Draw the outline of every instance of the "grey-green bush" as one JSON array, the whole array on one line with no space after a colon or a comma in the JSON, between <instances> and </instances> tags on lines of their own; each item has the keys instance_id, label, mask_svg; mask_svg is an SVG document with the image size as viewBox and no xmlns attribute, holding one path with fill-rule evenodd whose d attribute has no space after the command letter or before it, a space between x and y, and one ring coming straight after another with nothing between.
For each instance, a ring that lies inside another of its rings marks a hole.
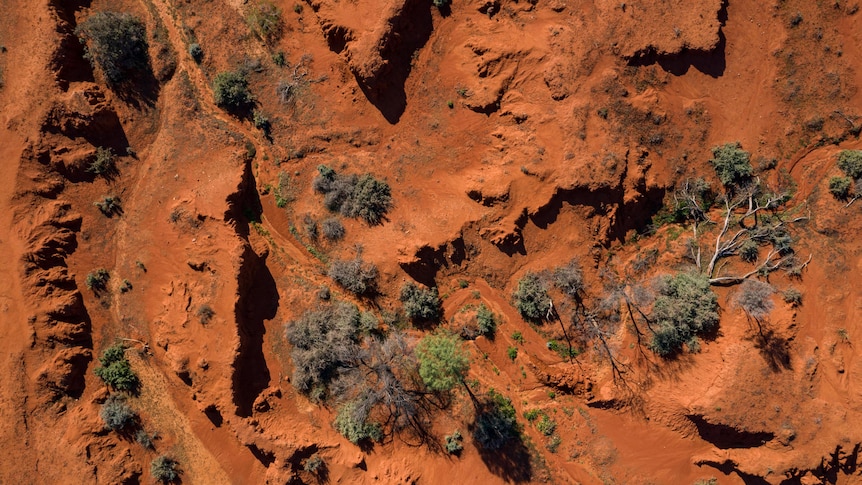
<instances>
[{"instance_id":1,"label":"grey-green bush","mask_svg":"<svg viewBox=\"0 0 862 485\"><path fill-rule=\"evenodd\" d=\"M373 294L376 290L376 281L378 274L376 266L372 263L365 263L358 254L353 260L338 260L333 262L330 266L328 274L335 282L350 292L360 296Z\"/></svg>"},{"instance_id":2,"label":"grey-green bush","mask_svg":"<svg viewBox=\"0 0 862 485\"><path fill-rule=\"evenodd\" d=\"M368 421L368 414L354 400L341 406L338 411L334 424L335 429L350 441L355 444L365 440L376 441L380 441L383 436L382 428L380 424Z\"/></svg>"},{"instance_id":3,"label":"grey-green bush","mask_svg":"<svg viewBox=\"0 0 862 485\"><path fill-rule=\"evenodd\" d=\"M849 177L834 177L830 178L828 187L830 192L836 199L843 200L849 197L853 183Z\"/></svg>"},{"instance_id":4,"label":"grey-green bush","mask_svg":"<svg viewBox=\"0 0 862 485\"><path fill-rule=\"evenodd\" d=\"M855 180L862 177L862 150L843 150L838 155L838 167L849 177Z\"/></svg>"},{"instance_id":5,"label":"grey-green bush","mask_svg":"<svg viewBox=\"0 0 862 485\"><path fill-rule=\"evenodd\" d=\"M213 82L214 102L219 106L229 111L236 112L246 111L254 102L254 98L249 89L247 80L244 74L238 71L227 71L217 74Z\"/></svg>"},{"instance_id":6,"label":"grey-green bush","mask_svg":"<svg viewBox=\"0 0 862 485\"><path fill-rule=\"evenodd\" d=\"M135 412L126 404L125 398L117 395L111 395L103 404L100 411L100 416L104 422L107 429L117 431L129 427L134 423L136 416Z\"/></svg>"},{"instance_id":7,"label":"grey-green bush","mask_svg":"<svg viewBox=\"0 0 862 485\"><path fill-rule=\"evenodd\" d=\"M698 336L711 331L717 326L719 319L717 297L711 288L707 277L699 274L681 273L674 276L666 276L658 282L658 296L655 301L651 315L654 330L650 348L659 355L666 357L679 352L684 344L694 347L697 343Z\"/></svg>"},{"instance_id":8,"label":"grey-green bush","mask_svg":"<svg viewBox=\"0 0 862 485\"><path fill-rule=\"evenodd\" d=\"M430 321L439 319L441 314L441 308L437 288L428 288L420 287L409 281L402 287L400 297L406 317L416 320Z\"/></svg>"},{"instance_id":9,"label":"grey-green bush","mask_svg":"<svg viewBox=\"0 0 862 485\"><path fill-rule=\"evenodd\" d=\"M539 321L545 318L550 307L550 297L548 296L546 284L537 273L528 272L519 281L518 286L513 295L515 305L521 315L528 320Z\"/></svg>"},{"instance_id":10,"label":"grey-green bush","mask_svg":"<svg viewBox=\"0 0 862 485\"><path fill-rule=\"evenodd\" d=\"M178 462L164 455L161 455L153 460L151 463L150 471L153 478L157 481L163 483L169 483L173 482L179 478Z\"/></svg>"}]
</instances>

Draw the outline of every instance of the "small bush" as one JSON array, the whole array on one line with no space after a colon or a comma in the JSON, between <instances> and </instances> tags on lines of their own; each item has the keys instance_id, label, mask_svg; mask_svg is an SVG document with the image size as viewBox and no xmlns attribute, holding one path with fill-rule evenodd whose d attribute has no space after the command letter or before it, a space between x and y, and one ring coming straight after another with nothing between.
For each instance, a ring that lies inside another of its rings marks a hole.
<instances>
[{"instance_id":1,"label":"small bush","mask_svg":"<svg viewBox=\"0 0 862 485\"><path fill-rule=\"evenodd\" d=\"M447 332L439 332L423 338L416 346L415 353L419 362L419 374L426 386L431 390L437 392L446 392L450 390L457 384L462 383L469 368L469 357L460 340L457 336Z\"/></svg>"},{"instance_id":2,"label":"small bush","mask_svg":"<svg viewBox=\"0 0 862 485\"><path fill-rule=\"evenodd\" d=\"M115 169L115 156L111 148L98 147L96 150L95 158L86 171L97 175L100 175L112 173Z\"/></svg>"},{"instance_id":3,"label":"small bush","mask_svg":"<svg viewBox=\"0 0 862 485\"><path fill-rule=\"evenodd\" d=\"M126 404L125 400L122 396L112 395L104 402L101 408L100 415L105 424L106 429L116 431L121 430L130 426L134 423L136 416L135 412Z\"/></svg>"},{"instance_id":4,"label":"small bush","mask_svg":"<svg viewBox=\"0 0 862 485\"><path fill-rule=\"evenodd\" d=\"M519 437L521 429L517 421L516 412L510 400L492 389L480 405L473 433L473 437L477 444L486 450L496 450L502 448L514 439Z\"/></svg>"},{"instance_id":5,"label":"small bush","mask_svg":"<svg viewBox=\"0 0 862 485\"><path fill-rule=\"evenodd\" d=\"M548 295L546 286L538 274L527 272L519 282L517 290L513 294L515 305L521 315L525 318L532 321L539 321L545 318L550 307L550 299Z\"/></svg>"},{"instance_id":6,"label":"small bush","mask_svg":"<svg viewBox=\"0 0 862 485\"><path fill-rule=\"evenodd\" d=\"M360 254L352 260L344 260L334 261L330 266L328 274L335 282L350 292L360 296L373 294L376 290L376 281L378 274L376 266L372 263L366 263L362 260Z\"/></svg>"},{"instance_id":7,"label":"small bush","mask_svg":"<svg viewBox=\"0 0 862 485\"><path fill-rule=\"evenodd\" d=\"M444 9L450 5L451 1L452 0L433 0L432 2L435 7L440 10Z\"/></svg>"},{"instance_id":8,"label":"small bush","mask_svg":"<svg viewBox=\"0 0 862 485\"><path fill-rule=\"evenodd\" d=\"M135 440L144 448L150 450L154 448L153 440L155 436L152 436L147 432L143 429L138 429L135 434Z\"/></svg>"},{"instance_id":9,"label":"small bush","mask_svg":"<svg viewBox=\"0 0 862 485\"><path fill-rule=\"evenodd\" d=\"M122 210L120 198L115 196L103 196L102 200L95 202L94 205L99 209L101 213L107 217L111 217L116 214L122 214Z\"/></svg>"},{"instance_id":10,"label":"small bush","mask_svg":"<svg viewBox=\"0 0 862 485\"><path fill-rule=\"evenodd\" d=\"M162 455L152 460L150 470L151 474L156 481L163 483L170 483L176 481L179 477L178 463L174 460L164 455Z\"/></svg>"},{"instance_id":11,"label":"small bush","mask_svg":"<svg viewBox=\"0 0 862 485\"><path fill-rule=\"evenodd\" d=\"M282 28L281 11L269 1L262 1L250 7L246 17L247 22L251 30L258 38L267 43L271 43L278 39L282 32Z\"/></svg>"},{"instance_id":12,"label":"small bush","mask_svg":"<svg viewBox=\"0 0 862 485\"><path fill-rule=\"evenodd\" d=\"M555 286L566 295L575 300L584 289L583 274L581 268L577 260L573 259L566 265L555 269L553 274Z\"/></svg>"},{"instance_id":13,"label":"small bush","mask_svg":"<svg viewBox=\"0 0 862 485\"><path fill-rule=\"evenodd\" d=\"M149 72L150 65L145 24L140 19L127 13L100 12L91 16L77 27L76 33L86 46L86 57L102 71L108 84L116 85L141 73Z\"/></svg>"},{"instance_id":14,"label":"small bush","mask_svg":"<svg viewBox=\"0 0 862 485\"><path fill-rule=\"evenodd\" d=\"M547 415L543 413L542 415L542 419L536 423L536 429L546 436L552 435L556 429L557 423Z\"/></svg>"},{"instance_id":15,"label":"small bush","mask_svg":"<svg viewBox=\"0 0 862 485\"><path fill-rule=\"evenodd\" d=\"M518 351L517 347L511 346L507 348L507 356L513 361L517 358L518 352Z\"/></svg>"},{"instance_id":16,"label":"small bush","mask_svg":"<svg viewBox=\"0 0 862 485\"><path fill-rule=\"evenodd\" d=\"M334 424L335 429L351 442L357 444L362 441L368 440L373 441L380 441L383 435L382 428L379 423L368 422L367 412L363 412L363 408L356 402L349 402L341 407L338 412Z\"/></svg>"},{"instance_id":17,"label":"small bush","mask_svg":"<svg viewBox=\"0 0 862 485\"><path fill-rule=\"evenodd\" d=\"M219 106L225 109L236 113L247 110L254 102L254 98L249 89L247 79L243 73L236 71L226 71L218 74L213 81L214 102Z\"/></svg>"},{"instance_id":18,"label":"small bush","mask_svg":"<svg viewBox=\"0 0 862 485\"><path fill-rule=\"evenodd\" d=\"M752 318L759 321L768 316L774 306L770 296L775 292L773 287L767 283L756 280L745 280L740 287L737 302L744 311Z\"/></svg>"},{"instance_id":19,"label":"small bush","mask_svg":"<svg viewBox=\"0 0 862 485\"><path fill-rule=\"evenodd\" d=\"M325 194L324 203L329 210L338 212L347 217L359 217L363 219L369 224L374 225L379 224L392 205L391 190L386 182L376 179L371 174L341 176L328 166L322 165L318 167L319 175L313 180L313 187L316 192Z\"/></svg>"},{"instance_id":20,"label":"small bush","mask_svg":"<svg viewBox=\"0 0 862 485\"><path fill-rule=\"evenodd\" d=\"M94 373L104 381L109 386L117 390L134 392L140 384L137 376L131 368L129 361L125 358L125 347L121 344L116 344L105 349L99 359L101 366L94 369Z\"/></svg>"},{"instance_id":21,"label":"small bush","mask_svg":"<svg viewBox=\"0 0 862 485\"><path fill-rule=\"evenodd\" d=\"M190 57L194 60L195 63L200 64L203 59L203 50L199 43L195 43L190 44L188 49Z\"/></svg>"},{"instance_id":22,"label":"small bush","mask_svg":"<svg viewBox=\"0 0 862 485\"><path fill-rule=\"evenodd\" d=\"M317 474L322 468L325 464L323 459L319 455L315 453L304 462L303 468L305 471L313 474Z\"/></svg>"},{"instance_id":23,"label":"small bush","mask_svg":"<svg viewBox=\"0 0 862 485\"><path fill-rule=\"evenodd\" d=\"M201 324L206 325L210 323L215 314L214 309L208 304L204 304L199 307L196 313L197 318L198 317Z\"/></svg>"},{"instance_id":24,"label":"small bush","mask_svg":"<svg viewBox=\"0 0 862 485\"><path fill-rule=\"evenodd\" d=\"M91 272L86 276L85 283L87 288L95 292L103 291L107 289L107 284L110 278L110 274L105 268L100 268Z\"/></svg>"},{"instance_id":25,"label":"small bush","mask_svg":"<svg viewBox=\"0 0 862 485\"><path fill-rule=\"evenodd\" d=\"M850 195L852 184L852 180L848 177L833 177L829 179L829 185L828 187L831 194L837 199L842 200L847 199Z\"/></svg>"},{"instance_id":26,"label":"small bush","mask_svg":"<svg viewBox=\"0 0 862 485\"><path fill-rule=\"evenodd\" d=\"M406 316L414 320L429 321L438 320L441 315L441 308L437 288L428 288L420 287L409 281L402 287L400 297Z\"/></svg>"},{"instance_id":27,"label":"small bush","mask_svg":"<svg viewBox=\"0 0 862 485\"><path fill-rule=\"evenodd\" d=\"M784 302L790 304L794 307L799 307L802 303L802 293L797 289L792 287L785 290L782 295Z\"/></svg>"},{"instance_id":28,"label":"small bush","mask_svg":"<svg viewBox=\"0 0 862 485\"><path fill-rule=\"evenodd\" d=\"M477 313L477 319L478 333L481 335L485 335L492 339L496 332L497 324L496 317L484 303L479 306Z\"/></svg>"},{"instance_id":29,"label":"small bush","mask_svg":"<svg viewBox=\"0 0 862 485\"><path fill-rule=\"evenodd\" d=\"M747 181L753 175L753 168L750 162L750 154L743 150L739 142L734 142L712 148L714 158L710 160L722 184L727 187L735 185L739 185Z\"/></svg>"},{"instance_id":30,"label":"small bush","mask_svg":"<svg viewBox=\"0 0 862 485\"><path fill-rule=\"evenodd\" d=\"M459 430L456 430L450 435L445 436L445 448L448 454L458 454L464 449L461 443L462 439L462 436Z\"/></svg>"},{"instance_id":31,"label":"small bush","mask_svg":"<svg viewBox=\"0 0 862 485\"><path fill-rule=\"evenodd\" d=\"M271 125L269 119L262 111L258 110L254 110L252 117L254 127L260 130L266 134L270 133Z\"/></svg>"},{"instance_id":32,"label":"small bush","mask_svg":"<svg viewBox=\"0 0 862 485\"><path fill-rule=\"evenodd\" d=\"M325 238L331 241L337 241L343 239L345 235L345 229L341 222L336 217L325 219L321 224L322 232Z\"/></svg>"},{"instance_id":33,"label":"small bush","mask_svg":"<svg viewBox=\"0 0 862 485\"><path fill-rule=\"evenodd\" d=\"M740 258L744 261L751 263L756 262L758 258L759 254L759 249L757 243L753 241L749 240L744 243L740 246L739 253Z\"/></svg>"},{"instance_id":34,"label":"small bush","mask_svg":"<svg viewBox=\"0 0 862 485\"><path fill-rule=\"evenodd\" d=\"M541 413L538 409L532 409L524 411L523 415L526 420L527 418L527 421L532 423L534 421L538 418Z\"/></svg>"},{"instance_id":35,"label":"small bush","mask_svg":"<svg viewBox=\"0 0 862 485\"><path fill-rule=\"evenodd\" d=\"M862 178L862 150L844 150L838 154L838 167L849 177L854 180Z\"/></svg>"},{"instance_id":36,"label":"small bush","mask_svg":"<svg viewBox=\"0 0 862 485\"><path fill-rule=\"evenodd\" d=\"M652 317L654 330L650 348L656 353L665 357L676 353L681 350L683 343L695 348L698 335L709 332L715 328L719 321L717 297L710 287L707 277L697 274L681 273L675 276L667 276L659 281L658 295L653 306Z\"/></svg>"}]
</instances>

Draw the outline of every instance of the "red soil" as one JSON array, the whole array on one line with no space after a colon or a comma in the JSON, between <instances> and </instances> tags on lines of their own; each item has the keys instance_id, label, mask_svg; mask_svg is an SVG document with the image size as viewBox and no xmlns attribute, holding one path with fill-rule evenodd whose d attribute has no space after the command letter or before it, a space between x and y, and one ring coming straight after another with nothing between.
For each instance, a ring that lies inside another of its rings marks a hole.
<instances>
[{"instance_id":1,"label":"red soil","mask_svg":"<svg viewBox=\"0 0 862 485\"><path fill-rule=\"evenodd\" d=\"M858 7L853 2L672 0L650 2L477 0L440 10L416 0L274 2L282 9L283 35L268 45L251 35L243 17L250 5L235 0L7 1L0 12L0 154L6 173L0 183L0 421L0 443L6 450L0 483L151 483L150 460L165 452L180 461L183 483L315 483L302 464L315 453L324 458L330 483L439 483L690 483L715 476L719 483L861 483L862 360L856 355L862 299L855 286L860 262L858 203L845 206L826 190L840 149L859 149L862 49ZM510 296L520 276L580 259L591 299L603 293L601 274L609 269L625 274L637 256L657 249L657 260L643 280L685 267L687 227L671 224L642 235L677 181L696 175L716 182L708 162L711 147L738 139L757 161L776 159L760 176L772 186L791 177L797 186L791 206L811 218L794 231L796 254L810 261L797 281L778 271L768 279L778 289L801 289L804 304L795 308L776 297L768 323L778 347L758 345L756 325L735 304L738 286L716 287L722 312L719 332L696 353L665 361L640 346L626 315L610 340L626 373L618 379L594 347L570 361L548 349L547 341L565 337L552 323L531 327L512 306ZM455 458L406 434L391 435L370 450L354 446L331 427L335 411L295 392L284 324L316 304L319 286L378 314L399 309L398 289L411 280L439 287L447 321L466 322L481 301L503 318L496 338L468 341L472 361L468 381L511 397L529 444L514 463L482 455L469 437L474 409L463 391L428 425L437 442L457 428L465 435L463 454ZM148 89L129 97L113 91L89 65L74 34L75 24L101 10L131 11L147 23L154 77ZM344 173L372 172L392 185L394 207L378 227L349 218L344 241L310 243L302 225L305 214L321 221L328 213L310 185L320 163ZM142 380L141 393L129 401L146 429L159 435L153 451L104 428L98 410L109 392L93 372L99 353L118 338L128 338L130 363ZM246 65L253 93L273 124L270 136L213 105L210 85L217 72ZM356 243L381 272L377 301L358 301L335 286L311 249L329 259L353 257ZM117 177L93 177L84 170L96 147L113 147L119 156ZM557 421L557 451L521 414L539 408ZM98 296L85 287L85 276L96 267L111 270L110 290ZM123 213L107 219L92 204L107 194L121 197ZM274 198L281 173L290 176L290 201L281 209ZM282 80L297 88L287 104L275 92ZM204 60L198 65L187 54L191 41L204 47ZM215 313L205 325L195 313L205 304ZM284 52L288 66L274 65L275 52ZM134 286L130 292L118 291L124 278Z\"/></svg>"}]
</instances>

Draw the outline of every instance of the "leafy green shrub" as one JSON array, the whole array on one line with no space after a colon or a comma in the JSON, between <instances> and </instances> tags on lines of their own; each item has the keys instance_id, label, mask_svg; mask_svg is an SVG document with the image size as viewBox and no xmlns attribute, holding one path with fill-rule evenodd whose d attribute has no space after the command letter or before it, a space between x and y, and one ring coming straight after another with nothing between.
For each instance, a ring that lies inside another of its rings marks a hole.
<instances>
[{"instance_id":1,"label":"leafy green shrub","mask_svg":"<svg viewBox=\"0 0 862 485\"><path fill-rule=\"evenodd\" d=\"M456 430L450 435L445 436L445 447L446 451L450 454L456 454L460 453L464 449L461 443L462 439L462 436L459 430Z\"/></svg>"},{"instance_id":2,"label":"leafy green shrub","mask_svg":"<svg viewBox=\"0 0 862 485\"><path fill-rule=\"evenodd\" d=\"M378 272L376 266L372 263L367 263L362 260L359 254L352 260L342 260L334 261L330 266L328 274L335 282L350 292L360 296L373 294L376 290L376 280L378 276Z\"/></svg>"},{"instance_id":3,"label":"leafy green shrub","mask_svg":"<svg viewBox=\"0 0 862 485\"><path fill-rule=\"evenodd\" d=\"M524 411L523 415L526 420L527 418L527 421L532 423L534 421L539 417L540 413L541 412L537 409L532 409Z\"/></svg>"},{"instance_id":4,"label":"leafy green shrub","mask_svg":"<svg viewBox=\"0 0 862 485\"><path fill-rule=\"evenodd\" d=\"M151 474L156 481L163 483L170 483L176 481L179 477L178 463L174 460L164 455L162 455L152 460L150 470Z\"/></svg>"},{"instance_id":5,"label":"leafy green shrub","mask_svg":"<svg viewBox=\"0 0 862 485\"><path fill-rule=\"evenodd\" d=\"M496 332L497 324L496 318L492 311L483 303L478 307L477 314L477 319L478 333L481 335L485 335L492 339Z\"/></svg>"},{"instance_id":6,"label":"leafy green shrub","mask_svg":"<svg viewBox=\"0 0 862 485\"><path fill-rule=\"evenodd\" d=\"M684 344L694 347L697 343L697 335L709 332L715 328L719 321L717 297L710 287L707 276L697 274L681 273L674 276L666 276L660 280L658 290L659 295L655 300L651 316L654 330L650 348L656 353L665 357L679 352Z\"/></svg>"},{"instance_id":7,"label":"leafy green shrub","mask_svg":"<svg viewBox=\"0 0 862 485\"><path fill-rule=\"evenodd\" d=\"M426 288L420 287L409 281L402 287L400 297L406 317L416 320L429 321L438 320L442 314L437 288Z\"/></svg>"},{"instance_id":8,"label":"leafy green shrub","mask_svg":"<svg viewBox=\"0 0 862 485\"><path fill-rule=\"evenodd\" d=\"M480 405L473 433L473 437L477 444L486 450L496 450L502 448L511 441L519 437L521 430L520 426L517 422L516 412L510 400L504 396L491 389L486 397Z\"/></svg>"},{"instance_id":9,"label":"leafy green shrub","mask_svg":"<svg viewBox=\"0 0 862 485\"><path fill-rule=\"evenodd\" d=\"M837 199L842 200L847 199L850 195L851 189L853 182L849 177L833 177L829 179L829 185L828 187L831 194Z\"/></svg>"},{"instance_id":10,"label":"leafy green shrub","mask_svg":"<svg viewBox=\"0 0 862 485\"><path fill-rule=\"evenodd\" d=\"M525 318L532 321L539 321L545 318L551 301L548 295L546 286L541 277L537 273L528 272L519 281L517 290L513 294L515 305L521 315Z\"/></svg>"},{"instance_id":11,"label":"leafy green shrub","mask_svg":"<svg viewBox=\"0 0 862 485\"><path fill-rule=\"evenodd\" d=\"M249 89L247 80L244 74L238 71L226 71L217 74L213 82L214 102L219 106L229 111L236 113L247 110L254 102L254 98Z\"/></svg>"},{"instance_id":12,"label":"leafy green shrub","mask_svg":"<svg viewBox=\"0 0 862 485\"><path fill-rule=\"evenodd\" d=\"M101 408L100 415L105 424L106 429L117 431L126 428L133 424L136 418L135 412L126 404L125 400L122 396L112 395L104 402Z\"/></svg>"},{"instance_id":13,"label":"leafy green shrub","mask_svg":"<svg viewBox=\"0 0 862 485\"><path fill-rule=\"evenodd\" d=\"M95 158L88 167L87 171L96 175L100 175L112 173L115 169L115 156L111 148L98 147L96 150Z\"/></svg>"},{"instance_id":14,"label":"leafy green shrub","mask_svg":"<svg viewBox=\"0 0 862 485\"><path fill-rule=\"evenodd\" d=\"M358 330L360 322L360 313L354 305L341 302L324 306L317 310L307 311L298 319L287 324L286 331L286 338L293 347L291 353L294 369L291 382L296 389L317 399L325 397L326 387L337 375L339 370L350 366L358 350Z\"/></svg>"},{"instance_id":15,"label":"leafy green shrub","mask_svg":"<svg viewBox=\"0 0 862 485\"><path fill-rule=\"evenodd\" d=\"M261 1L249 8L246 18L247 23L252 31L258 38L267 43L271 43L278 39L282 32L282 28L281 11L269 1Z\"/></svg>"},{"instance_id":16,"label":"leafy green shrub","mask_svg":"<svg viewBox=\"0 0 862 485\"><path fill-rule=\"evenodd\" d=\"M322 222L322 232L325 238L331 241L337 241L343 239L345 233L345 229L342 223L337 218L333 217L327 219Z\"/></svg>"},{"instance_id":17,"label":"leafy green shrub","mask_svg":"<svg viewBox=\"0 0 862 485\"><path fill-rule=\"evenodd\" d=\"M356 401L345 403L338 411L334 424L335 429L350 441L355 444L365 440L376 441L380 441L383 435L382 428L380 424L368 421L367 411L363 411L363 407L359 405Z\"/></svg>"},{"instance_id":18,"label":"leafy green shrub","mask_svg":"<svg viewBox=\"0 0 862 485\"><path fill-rule=\"evenodd\" d=\"M862 178L862 150L843 150L838 155L838 167L849 177L854 180Z\"/></svg>"},{"instance_id":19,"label":"leafy green shrub","mask_svg":"<svg viewBox=\"0 0 862 485\"><path fill-rule=\"evenodd\" d=\"M572 259L567 265L556 268L553 273L554 283L559 290L571 298L576 299L583 290L584 286L583 275L580 265L576 259Z\"/></svg>"},{"instance_id":20,"label":"leafy green shrub","mask_svg":"<svg viewBox=\"0 0 862 485\"><path fill-rule=\"evenodd\" d=\"M104 350L99 359L101 366L94 369L94 373L104 381L108 385L116 390L133 392L136 391L139 385L139 380L137 376L131 368L129 361L125 358L125 346L118 343Z\"/></svg>"},{"instance_id":21,"label":"leafy green shrub","mask_svg":"<svg viewBox=\"0 0 862 485\"><path fill-rule=\"evenodd\" d=\"M147 73L150 68L145 24L138 18L128 13L100 12L91 16L77 27L76 33L86 46L86 57L96 66L100 68L108 84L116 85L140 73Z\"/></svg>"},{"instance_id":22,"label":"leafy green shrub","mask_svg":"<svg viewBox=\"0 0 862 485\"><path fill-rule=\"evenodd\" d=\"M743 282L737 297L737 302L744 311L751 317L759 321L768 316L774 306L770 296L775 292L773 287L767 283L761 281L749 279Z\"/></svg>"},{"instance_id":23,"label":"leafy green shrub","mask_svg":"<svg viewBox=\"0 0 862 485\"><path fill-rule=\"evenodd\" d=\"M376 179L371 174L341 176L329 167L321 164L318 168L319 174L313 181L313 187L316 192L325 194L324 203L329 210L338 212L347 217L359 217L363 219L369 224L374 225L379 224L392 205L391 190L386 182Z\"/></svg>"},{"instance_id":24,"label":"leafy green shrub","mask_svg":"<svg viewBox=\"0 0 862 485\"><path fill-rule=\"evenodd\" d=\"M425 337L417 344L415 352L419 362L419 374L426 386L431 390L437 392L445 392L450 390L457 384L462 383L469 368L469 357L460 340L457 336L447 332L438 332Z\"/></svg>"},{"instance_id":25,"label":"leafy green shrub","mask_svg":"<svg viewBox=\"0 0 862 485\"><path fill-rule=\"evenodd\" d=\"M87 288L95 292L103 291L107 289L107 284L110 278L110 274L105 268L99 268L87 274L85 281Z\"/></svg>"},{"instance_id":26,"label":"leafy green shrub","mask_svg":"<svg viewBox=\"0 0 862 485\"><path fill-rule=\"evenodd\" d=\"M511 346L507 348L507 356L513 361L517 358L518 352L518 351L517 347Z\"/></svg>"},{"instance_id":27,"label":"leafy green shrub","mask_svg":"<svg viewBox=\"0 0 862 485\"><path fill-rule=\"evenodd\" d=\"M750 162L750 154L743 150L739 142L734 142L715 147L712 150L714 158L709 161L715 169L721 183L727 187L740 184L745 182L753 175L753 168Z\"/></svg>"},{"instance_id":28,"label":"leafy green shrub","mask_svg":"<svg viewBox=\"0 0 862 485\"><path fill-rule=\"evenodd\" d=\"M521 332L519 331L515 331L512 335L512 339L518 343L523 344L524 344L525 340Z\"/></svg>"}]
</instances>

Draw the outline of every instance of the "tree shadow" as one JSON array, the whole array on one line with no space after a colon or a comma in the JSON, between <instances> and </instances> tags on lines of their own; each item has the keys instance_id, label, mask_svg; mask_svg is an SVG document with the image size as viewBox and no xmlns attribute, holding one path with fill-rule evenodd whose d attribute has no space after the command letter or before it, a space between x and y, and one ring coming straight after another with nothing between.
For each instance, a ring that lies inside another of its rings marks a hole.
<instances>
[{"instance_id":1,"label":"tree shadow","mask_svg":"<svg viewBox=\"0 0 862 485\"><path fill-rule=\"evenodd\" d=\"M531 481L532 475L531 455L523 441L520 437L500 449L490 450L478 447L479 453L482 460L490 471L507 482L518 483L526 483Z\"/></svg>"}]
</instances>

